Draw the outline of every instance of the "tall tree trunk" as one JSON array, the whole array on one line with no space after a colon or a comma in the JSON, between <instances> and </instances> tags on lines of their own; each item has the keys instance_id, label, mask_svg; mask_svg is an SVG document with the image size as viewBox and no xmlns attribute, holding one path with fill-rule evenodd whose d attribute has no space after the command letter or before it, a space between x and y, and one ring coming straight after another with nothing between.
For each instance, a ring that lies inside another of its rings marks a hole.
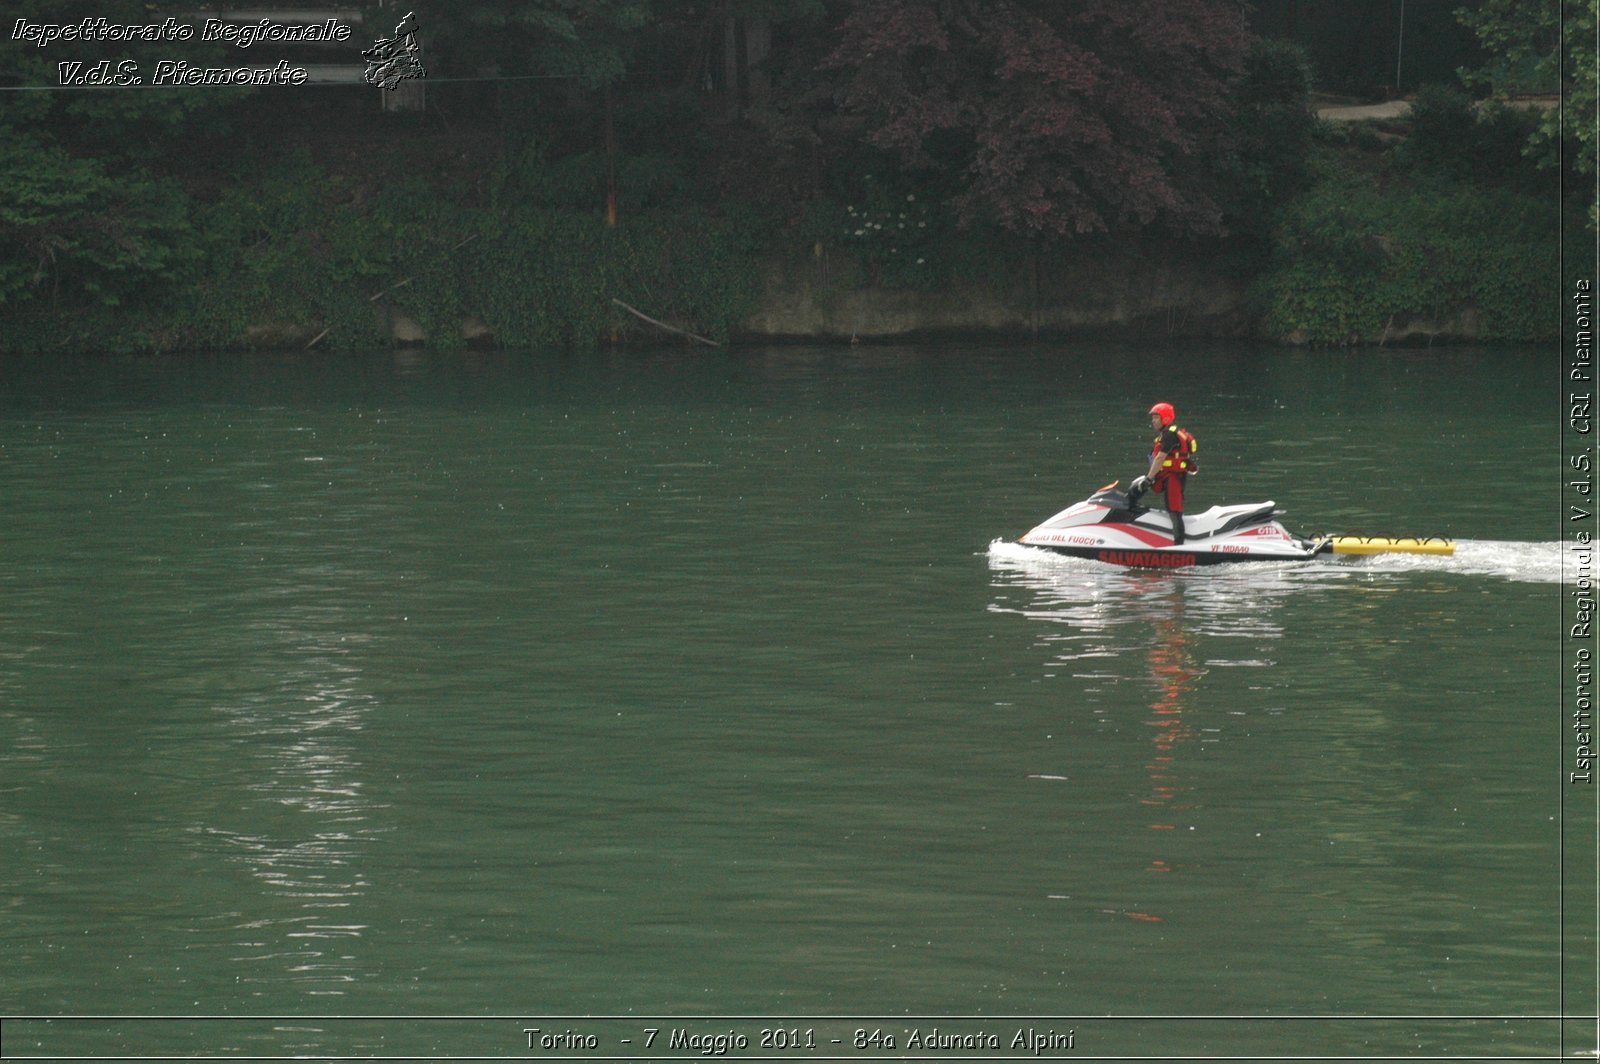
<instances>
[{"instance_id":1,"label":"tall tree trunk","mask_svg":"<svg viewBox=\"0 0 1600 1064\"><path fill-rule=\"evenodd\" d=\"M744 70L746 90L746 103L751 110L758 111L766 110L770 97L770 80L764 65L771 50L772 34L771 20L764 17L752 17L744 19Z\"/></svg>"},{"instance_id":2,"label":"tall tree trunk","mask_svg":"<svg viewBox=\"0 0 1600 1064\"><path fill-rule=\"evenodd\" d=\"M762 65L771 51L772 27L770 19L763 17L738 17L729 12L724 19L723 36L723 52L725 116L730 119L738 119L751 110L762 111L770 100L770 80Z\"/></svg>"},{"instance_id":3,"label":"tall tree trunk","mask_svg":"<svg viewBox=\"0 0 1600 1064\"><path fill-rule=\"evenodd\" d=\"M726 118L735 119L741 115L741 52L742 36L739 32L739 20L729 13L724 25L724 107Z\"/></svg>"}]
</instances>

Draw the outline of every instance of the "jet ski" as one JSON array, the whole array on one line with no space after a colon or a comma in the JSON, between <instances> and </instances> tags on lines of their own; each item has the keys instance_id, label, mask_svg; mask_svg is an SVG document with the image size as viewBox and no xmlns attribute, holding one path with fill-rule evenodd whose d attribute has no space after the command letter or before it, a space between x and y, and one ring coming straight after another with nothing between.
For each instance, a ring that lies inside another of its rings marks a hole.
<instances>
[{"instance_id":1,"label":"jet ski","mask_svg":"<svg viewBox=\"0 0 1600 1064\"><path fill-rule=\"evenodd\" d=\"M1020 536L1019 543L1063 554L1127 566L1149 568L1169 568L1251 561L1303 561L1333 549L1339 537L1302 538L1292 534L1277 520L1281 513L1272 501L1213 507L1203 512L1184 515L1185 540L1175 544L1171 516L1165 511L1141 506L1113 482Z\"/></svg>"}]
</instances>

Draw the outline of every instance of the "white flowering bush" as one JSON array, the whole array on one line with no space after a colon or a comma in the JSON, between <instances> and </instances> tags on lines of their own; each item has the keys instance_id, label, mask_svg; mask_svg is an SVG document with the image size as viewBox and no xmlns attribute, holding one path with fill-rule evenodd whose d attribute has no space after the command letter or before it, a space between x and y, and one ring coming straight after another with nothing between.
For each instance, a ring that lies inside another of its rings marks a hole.
<instances>
[{"instance_id":1,"label":"white flowering bush","mask_svg":"<svg viewBox=\"0 0 1600 1064\"><path fill-rule=\"evenodd\" d=\"M818 199L808 205L799 229L814 256L832 255L821 269L828 285L844 289L872 286L933 291L955 284L988 283L1015 267L1023 253L1016 241L989 229L959 229L939 190L908 187L909 182L893 182L864 175L849 182L852 187L838 199Z\"/></svg>"},{"instance_id":2,"label":"white flowering bush","mask_svg":"<svg viewBox=\"0 0 1600 1064\"><path fill-rule=\"evenodd\" d=\"M892 192L868 176L863 183L865 194L856 202L845 204L836 219L837 239L870 265L875 282L898 287L923 287L933 285L939 276L936 250L940 228L927 200L912 192Z\"/></svg>"}]
</instances>

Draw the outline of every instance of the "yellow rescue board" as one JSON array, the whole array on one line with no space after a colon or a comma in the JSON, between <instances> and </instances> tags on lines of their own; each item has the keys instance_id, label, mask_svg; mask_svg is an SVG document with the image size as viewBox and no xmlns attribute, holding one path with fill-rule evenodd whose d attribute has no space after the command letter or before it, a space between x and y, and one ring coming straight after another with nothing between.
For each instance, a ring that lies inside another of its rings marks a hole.
<instances>
[{"instance_id":1,"label":"yellow rescue board","mask_svg":"<svg viewBox=\"0 0 1600 1064\"><path fill-rule=\"evenodd\" d=\"M1371 555L1387 553L1405 553L1443 555L1453 555L1456 544L1450 540L1435 538L1407 538L1335 536L1331 538L1331 550L1335 553L1361 555Z\"/></svg>"}]
</instances>

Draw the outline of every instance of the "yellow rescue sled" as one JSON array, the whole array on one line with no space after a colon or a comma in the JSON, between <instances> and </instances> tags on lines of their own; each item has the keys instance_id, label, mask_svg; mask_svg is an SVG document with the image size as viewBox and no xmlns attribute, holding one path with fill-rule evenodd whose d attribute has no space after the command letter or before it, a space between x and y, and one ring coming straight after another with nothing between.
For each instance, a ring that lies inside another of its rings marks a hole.
<instances>
[{"instance_id":1,"label":"yellow rescue sled","mask_svg":"<svg viewBox=\"0 0 1600 1064\"><path fill-rule=\"evenodd\" d=\"M1338 536L1329 536L1330 551L1337 554L1372 555L1391 553L1402 553L1436 555L1454 555L1455 541L1441 538Z\"/></svg>"}]
</instances>

